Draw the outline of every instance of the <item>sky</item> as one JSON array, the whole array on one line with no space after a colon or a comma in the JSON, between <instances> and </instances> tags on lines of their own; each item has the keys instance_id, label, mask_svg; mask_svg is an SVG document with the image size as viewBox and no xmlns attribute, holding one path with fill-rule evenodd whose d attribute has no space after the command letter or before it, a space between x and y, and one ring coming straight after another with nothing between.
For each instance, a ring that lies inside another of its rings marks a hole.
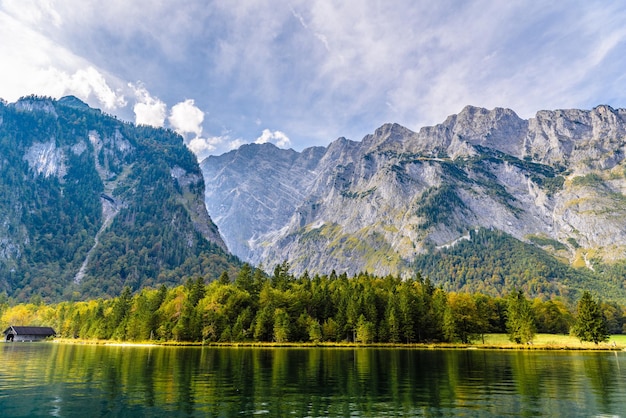
<instances>
[{"instance_id":1,"label":"sky","mask_svg":"<svg viewBox=\"0 0 626 418\"><path fill-rule=\"evenodd\" d=\"M271 142L280 147L300 150L312 146L324 146L341 136L358 141L385 123L396 122L413 130L443 122L447 116L460 112L467 105L511 108L522 118L532 118L539 109L591 108L604 103L616 108L626 107L626 7L620 1L416 0L109 0L0 0L0 97L10 103L30 93L58 98L73 94L92 106L125 120L175 129L199 159L226 152L249 142Z\"/></svg>"}]
</instances>

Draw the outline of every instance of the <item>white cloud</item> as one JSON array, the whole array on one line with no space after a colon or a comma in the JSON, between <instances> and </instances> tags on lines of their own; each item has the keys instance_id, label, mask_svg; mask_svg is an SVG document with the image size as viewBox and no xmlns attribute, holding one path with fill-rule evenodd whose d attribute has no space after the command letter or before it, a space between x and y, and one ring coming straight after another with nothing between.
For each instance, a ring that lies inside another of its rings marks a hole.
<instances>
[{"instance_id":1,"label":"white cloud","mask_svg":"<svg viewBox=\"0 0 626 418\"><path fill-rule=\"evenodd\" d=\"M268 129L264 129L261 135L256 139L255 143L260 144L271 142L281 148L286 148L291 146L291 142L285 133L277 130L272 132Z\"/></svg>"},{"instance_id":2,"label":"white cloud","mask_svg":"<svg viewBox=\"0 0 626 418\"><path fill-rule=\"evenodd\" d=\"M87 61L74 54L67 49L34 30L27 24L0 10L0 39L11 39L11 42L0 42L0 55L4 64L0 67L0 96L10 101L14 101L21 96L32 94L46 95L58 98L64 95L73 94L88 102L111 110L126 106L126 102L122 93L111 87L110 81L115 81L115 77L105 77L103 72ZM27 20L36 20L42 18L36 14L36 8L26 8L21 16ZM51 7L48 3L47 10ZM55 13L50 12L51 17Z\"/></svg>"},{"instance_id":3,"label":"white cloud","mask_svg":"<svg viewBox=\"0 0 626 418\"><path fill-rule=\"evenodd\" d=\"M608 4L599 0L532 3L517 0L502 2L483 0L425 2L399 1L392 7L378 0L315 0L215 2L163 0L158 2L148 0L99 2L92 0L0 0L0 38L11 41L0 42L0 96L11 101L31 93L56 97L72 93L89 103L144 124L172 126L201 152L214 146L215 154L254 140L263 126L279 126L295 138L267 130L257 139L299 149L345 136L357 140L386 122L397 122L413 129L440 122L466 105L510 107L523 117L531 117L538 109L593 106L601 102L622 108L626 103L623 85L626 50L626 11L619 2ZM220 142L205 138L207 131L227 133L236 140L223 135ZM143 80L151 91L141 91L142 86L128 85L128 80ZM196 99L183 101L169 111L169 106L189 96ZM123 107L125 93L133 106Z\"/></svg>"},{"instance_id":4,"label":"white cloud","mask_svg":"<svg viewBox=\"0 0 626 418\"><path fill-rule=\"evenodd\" d=\"M227 150L234 150L247 143L244 140L240 139L234 139L236 140L231 140L227 142L226 146Z\"/></svg>"},{"instance_id":5,"label":"white cloud","mask_svg":"<svg viewBox=\"0 0 626 418\"><path fill-rule=\"evenodd\" d=\"M199 162L215 152L224 142L228 140L228 136L215 136L206 138L201 136L203 130L204 112L196 106L193 99L188 99L173 106L170 115L168 119L174 130L183 136L188 147L196 156ZM195 135L192 139L187 139L187 134L191 134Z\"/></svg>"},{"instance_id":6,"label":"white cloud","mask_svg":"<svg viewBox=\"0 0 626 418\"><path fill-rule=\"evenodd\" d=\"M213 153L217 149L225 143L229 141L229 136L217 136L208 138L196 137L188 142L187 146L196 156L199 162L201 161ZM231 148L230 147L227 143L227 148Z\"/></svg>"},{"instance_id":7,"label":"white cloud","mask_svg":"<svg viewBox=\"0 0 626 418\"><path fill-rule=\"evenodd\" d=\"M227 134L220 136L215 136L207 138L198 137L194 138L188 142L187 146L196 156L199 162L201 161L210 155L219 154L236 149L247 143L247 142L240 138L233 139L228 135Z\"/></svg>"},{"instance_id":8,"label":"white cloud","mask_svg":"<svg viewBox=\"0 0 626 418\"><path fill-rule=\"evenodd\" d=\"M141 83L136 85L129 82L129 87L134 91L137 102L135 104L133 108L135 115L135 123L149 125L157 127L163 127L166 115L166 104L158 98L153 97Z\"/></svg>"},{"instance_id":9,"label":"white cloud","mask_svg":"<svg viewBox=\"0 0 626 418\"><path fill-rule=\"evenodd\" d=\"M72 94L85 101L91 102L103 107L108 110L118 109L127 105L126 99L122 93L111 88L102 74L92 66L85 69L79 69L72 74L66 72L57 68L51 67L34 71L30 80L30 87L33 93L44 95L48 95L57 98L66 95ZM25 95L30 93L23 92Z\"/></svg>"},{"instance_id":10,"label":"white cloud","mask_svg":"<svg viewBox=\"0 0 626 418\"><path fill-rule=\"evenodd\" d=\"M85 69L79 69L73 74L67 77L63 72L61 75L65 82L66 91L88 100L92 95L107 109L115 109L126 106L127 102L122 94L115 91L109 86L104 76L92 66Z\"/></svg>"},{"instance_id":11,"label":"white cloud","mask_svg":"<svg viewBox=\"0 0 626 418\"><path fill-rule=\"evenodd\" d=\"M22 21L30 24L37 25L42 21L47 21L58 27L62 24L62 19L60 15L55 9L54 1L48 0L31 0L27 1L23 0L5 0L3 6L6 12L12 15L16 18Z\"/></svg>"},{"instance_id":12,"label":"white cloud","mask_svg":"<svg viewBox=\"0 0 626 418\"><path fill-rule=\"evenodd\" d=\"M198 138L202 133L202 124L204 120L204 112L196 106L193 99L188 99L183 102L178 103L172 107L170 115L168 119L174 130L183 136L188 133L193 133Z\"/></svg>"}]
</instances>

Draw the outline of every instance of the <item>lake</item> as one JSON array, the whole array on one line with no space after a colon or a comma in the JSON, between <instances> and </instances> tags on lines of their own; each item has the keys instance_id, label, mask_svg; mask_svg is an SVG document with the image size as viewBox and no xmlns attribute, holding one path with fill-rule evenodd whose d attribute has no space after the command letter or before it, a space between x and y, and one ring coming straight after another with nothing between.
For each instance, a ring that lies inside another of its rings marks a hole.
<instances>
[{"instance_id":1,"label":"lake","mask_svg":"<svg viewBox=\"0 0 626 418\"><path fill-rule=\"evenodd\" d=\"M10 417L58 416L104 417L177 416L225 417L233 416L312 417L342 416L357 417L415 416L434 417L460 416L497 417L509 416L626 417L626 352L577 352L498 350L443 350L356 348L243 348L112 346L49 343L0 343L0 415Z\"/></svg>"}]
</instances>

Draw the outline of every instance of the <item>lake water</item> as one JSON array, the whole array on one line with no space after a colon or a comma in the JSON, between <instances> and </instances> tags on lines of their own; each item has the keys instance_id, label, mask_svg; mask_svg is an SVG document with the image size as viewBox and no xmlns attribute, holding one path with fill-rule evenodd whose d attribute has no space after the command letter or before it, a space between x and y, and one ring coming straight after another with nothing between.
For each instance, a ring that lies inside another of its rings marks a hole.
<instances>
[{"instance_id":1,"label":"lake water","mask_svg":"<svg viewBox=\"0 0 626 418\"><path fill-rule=\"evenodd\" d=\"M364 349L344 349L152 347L77 345L52 343L1 343L0 348L0 416L15 417L55 416L106 417L164 417L181 416L226 417L232 416L313 417L341 416L352 417L422 416L427 417L467 416L502 417L506 416L603 417L626 417L626 352L569 352L535 351Z\"/></svg>"}]
</instances>

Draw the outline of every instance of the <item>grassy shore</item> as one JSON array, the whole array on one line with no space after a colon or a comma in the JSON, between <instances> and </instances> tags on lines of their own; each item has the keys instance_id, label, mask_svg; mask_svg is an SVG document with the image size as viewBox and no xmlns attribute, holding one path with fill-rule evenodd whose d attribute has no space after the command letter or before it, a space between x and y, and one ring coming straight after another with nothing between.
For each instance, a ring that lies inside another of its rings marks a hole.
<instances>
[{"instance_id":1,"label":"grassy shore","mask_svg":"<svg viewBox=\"0 0 626 418\"><path fill-rule=\"evenodd\" d=\"M486 334L483 341L479 339L471 344L453 343L394 344L364 344L343 342L301 343L280 343L248 342L226 343L211 343L167 341L163 342L152 341L132 342L105 340L59 339L53 341L61 343L84 344L119 346L187 346L236 347L248 347L271 348L285 347L308 348L326 347L331 348L350 348L354 347L436 349L481 349L534 350L607 350L626 351L626 335L613 335L608 341L597 344L586 342L581 342L575 337L569 335L537 334L531 344L518 344L511 342L506 334Z\"/></svg>"},{"instance_id":2,"label":"grassy shore","mask_svg":"<svg viewBox=\"0 0 626 418\"><path fill-rule=\"evenodd\" d=\"M516 344L508 340L508 335L504 334L486 334L484 344L480 341L473 345L479 348L490 348L513 349L517 348L530 349L551 349L574 350L622 350L626 349L626 335L617 335L611 336L607 342L603 342L596 344L589 342L582 342L577 338L571 335L549 334L537 334L531 345L524 345Z\"/></svg>"}]
</instances>

